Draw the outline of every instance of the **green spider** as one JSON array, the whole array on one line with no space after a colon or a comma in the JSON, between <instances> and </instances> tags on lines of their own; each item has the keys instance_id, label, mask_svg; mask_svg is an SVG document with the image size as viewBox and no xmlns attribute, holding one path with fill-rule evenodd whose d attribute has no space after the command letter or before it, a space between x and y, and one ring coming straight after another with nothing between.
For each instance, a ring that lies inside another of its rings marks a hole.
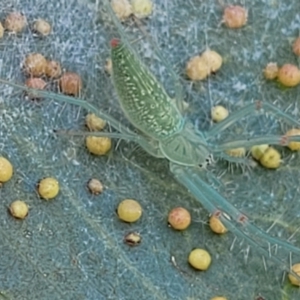
<instances>
[{"instance_id":1,"label":"green spider","mask_svg":"<svg viewBox=\"0 0 300 300\"><path fill-rule=\"evenodd\" d=\"M256 226L241 212L210 186L202 177L203 172L207 172L205 166L211 163L213 156L235 162L246 163L244 158L233 158L225 154L226 150L242 147L248 148L261 144L286 145L292 141L300 141L300 136L280 136L274 135L262 136L249 139L239 139L224 143L218 143L215 139L220 133L242 118L255 113L261 108L281 118L288 124L292 126L300 127L300 122L283 112L272 104L264 102L258 102L249 104L239 111L233 114L206 132L201 132L195 129L193 125L182 116L182 99L172 100L161 84L144 64L139 56L132 48L128 41L120 23L115 16L108 1L104 0L104 4L121 35L121 39L114 39L110 41L113 73L112 77L122 110L132 125L143 134L139 134L134 132L109 115L100 111L86 101L54 93L39 91L33 91L39 96L80 106L104 119L118 132L103 132L92 135L105 136L132 141L138 144L146 151L154 157L168 159L170 163L170 169L177 181L186 187L189 192L196 198L209 213L219 218L226 228L262 253L266 257L270 256L269 248L273 245L280 246L290 252L300 256L300 248L282 240L273 237ZM273 255L271 259L282 266L286 272L290 271L285 262ZM0 82L25 90L30 91L31 89L2 80Z\"/></svg>"}]
</instances>

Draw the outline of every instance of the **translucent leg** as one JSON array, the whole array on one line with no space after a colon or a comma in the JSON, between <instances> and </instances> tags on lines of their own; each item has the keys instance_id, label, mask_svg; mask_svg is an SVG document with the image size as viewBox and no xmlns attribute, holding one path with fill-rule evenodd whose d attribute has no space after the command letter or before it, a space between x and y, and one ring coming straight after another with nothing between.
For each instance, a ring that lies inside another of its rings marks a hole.
<instances>
[{"instance_id":1,"label":"translucent leg","mask_svg":"<svg viewBox=\"0 0 300 300\"><path fill-rule=\"evenodd\" d=\"M91 135L105 136L109 136L113 138L117 138L126 139L137 143L146 151L152 155L156 157L164 157L159 149L157 141L150 142L144 137L135 133L115 119L109 115L103 112L96 108L91 104L84 100L55 93L47 91L37 90L28 88L24 86L20 85L1 79L0 78L0 82L24 91L33 93L40 97L46 98L50 98L56 101L61 102L72 104L82 107L89 111L93 112L95 114L99 117L105 120L115 129L121 133L94 133Z\"/></svg>"},{"instance_id":2,"label":"translucent leg","mask_svg":"<svg viewBox=\"0 0 300 300\"><path fill-rule=\"evenodd\" d=\"M147 139L140 136L136 134L133 135L120 133L112 132L85 132L81 131L63 130L55 130L55 133L59 134L77 136L87 136L108 137L114 139L123 139L125 140L134 142L138 144L147 152L151 155L157 158L163 158L165 157L162 153L159 148L159 144L155 141L154 140L148 141Z\"/></svg>"},{"instance_id":3,"label":"translucent leg","mask_svg":"<svg viewBox=\"0 0 300 300\"><path fill-rule=\"evenodd\" d=\"M244 157L239 157L231 156L223 152L219 152L215 151L217 152L212 152L216 155L214 156L225 160L230 163L240 164L243 165L251 167L253 167L257 165L258 164L251 159L246 158L248 157L242 156Z\"/></svg>"},{"instance_id":4,"label":"translucent leg","mask_svg":"<svg viewBox=\"0 0 300 300\"><path fill-rule=\"evenodd\" d=\"M249 139L242 139L234 141L227 142L216 146L217 145L209 145L210 149L212 149L213 153L220 152L241 147L250 148L255 145L268 144L275 145L286 146L291 142L300 142L300 135L291 136L287 136L283 135L284 136L270 135L265 135L267 136L256 137Z\"/></svg>"},{"instance_id":5,"label":"translucent leg","mask_svg":"<svg viewBox=\"0 0 300 300\"><path fill-rule=\"evenodd\" d=\"M247 105L239 111L233 113L223 121L217 124L210 129L206 134L207 138L211 138L218 134L232 125L238 121L242 118L254 113L261 109L265 109L266 112L269 112L276 116L280 118L288 124L292 126L298 126L300 129L300 123L295 119L282 111L274 105L267 102L256 101L256 102ZM267 144L264 141L263 144Z\"/></svg>"},{"instance_id":6,"label":"translucent leg","mask_svg":"<svg viewBox=\"0 0 300 300\"><path fill-rule=\"evenodd\" d=\"M285 271L290 272L290 269L284 261L275 256L272 256L269 250L271 245L278 246L282 246L282 248L297 255L300 255L300 248L298 248L289 243L273 237L251 223L248 218L232 205L223 197L208 185L201 177L202 170L199 168L188 168L170 163L170 168L176 179L188 189L203 206L207 209L209 213L213 214L218 217L228 230L237 236L245 240L255 249L259 250L264 256L269 257L275 262L282 266Z\"/></svg>"},{"instance_id":7,"label":"translucent leg","mask_svg":"<svg viewBox=\"0 0 300 300\"><path fill-rule=\"evenodd\" d=\"M123 139L134 142L139 143L139 136L137 135L132 135L120 133L110 132L99 132L95 131L89 132L80 131L66 130L55 130L55 133L58 134L63 135L82 136L91 136L104 137L108 137L114 139Z\"/></svg>"},{"instance_id":8,"label":"translucent leg","mask_svg":"<svg viewBox=\"0 0 300 300\"><path fill-rule=\"evenodd\" d=\"M3 79L0 79L0 83L8 85L18 89L29 93L33 93L39 97L46 98L50 98L56 101L61 102L72 104L79 106L85 109L94 113L101 118L105 120L114 128L118 131L122 133L126 133L130 135L136 135L130 129L124 126L118 121L112 117L96 108L91 104L84 100L68 96L62 94L54 93L49 91L45 91L33 89L11 82L7 81Z\"/></svg>"}]
</instances>

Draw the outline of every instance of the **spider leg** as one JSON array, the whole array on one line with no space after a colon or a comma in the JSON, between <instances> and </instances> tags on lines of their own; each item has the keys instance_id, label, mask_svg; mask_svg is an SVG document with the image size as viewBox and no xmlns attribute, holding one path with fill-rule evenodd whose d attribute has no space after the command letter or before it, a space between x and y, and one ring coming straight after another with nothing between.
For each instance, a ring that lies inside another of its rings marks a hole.
<instances>
[{"instance_id":1,"label":"spider leg","mask_svg":"<svg viewBox=\"0 0 300 300\"><path fill-rule=\"evenodd\" d=\"M94 113L99 117L107 121L113 127L121 133L134 134L130 129L124 126L118 121L109 115L96 108L88 102L84 100L52 92L28 88L28 87L18 84L2 79L0 79L0 82L7 85L29 93L34 93L38 97L52 99L56 101L61 102L72 104L85 108L85 109Z\"/></svg>"},{"instance_id":2,"label":"spider leg","mask_svg":"<svg viewBox=\"0 0 300 300\"><path fill-rule=\"evenodd\" d=\"M242 147L248 148L248 149L255 145L268 144L275 145L286 146L291 142L300 142L300 135L291 136L287 136L283 135L284 136L274 135L265 135L267 136L255 137L247 139L241 139L233 141L223 143L216 146L214 145L210 145L210 149L212 149L213 153L222 152L228 150L237 148Z\"/></svg>"},{"instance_id":3,"label":"spider leg","mask_svg":"<svg viewBox=\"0 0 300 300\"><path fill-rule=\"evenodd\" d=\"M252 167L256 166L256 162L255 162L247 157L243 156L240 157L232 156L229 155L224 152L220 152L216 151L217 152L211 152L213 153L215 157L220 158L227 161L227 162L232 163L244 165L246 165L250 167Z\"/></svg>"},{"instance_id":4,"label":"spider leg","mask_svg":"<svg viewBox=\"0 0 300 300\"><path fill-rule=\"evenodd\" d=\"M121 139L134 142L138 144L147 152L152 156L156 157L157 158L164 158L164 156L161 152L159 146L159 144L154 140L149 140L139 135L134 133L133 135L120 133L116 132L103 132L105 131L97 132L86 132L82 131L64 130L55 130L56 135L57 134L65 135L80 136L88 136L105 137L109 137L109 138L121 140Z\"/></svg>"},{"instance_id":5,"label":"spider leg","mask_svg":"<svg viewBox=\"0 0 300 300\"><path fill-rule=\"evenodd\" d=\"M243 239L265 256L270 258L275 262L282 266L285 271L291 273L291 270L283 260L271 254L269 250L271 245L277 245L282 246L282 248L297 255L300 255L300 248L282 240L273 237L251 223L247 217L232 205L222 196L207 184L201 177L202 170L199 168L189 168L170 163L170 168L176 179L188 189L209 213L213 214L219 218L226 228L232 232L235 235Z\"/></svg>"},{"instance_id":6,"label":"spider leg","mask_svg":"<svg viewBox=\"0 0 300 300\"><path fill-rule=\"evenodd\" d=\"M247 105L243 108L238 111L233 113L223 121L217 124L208 131L206 133L207 139L211 138L220 133L241 119L251 114L254 114L261 109L263 109L267 112L271 113L277 117L281 118L283 121L292 126L296 126L300 127L300 123L294 118L283 112L276 106L267 102L257 101ZM263 144L267 144L264 141Z\"/></svg>"},{"instance_id":7,"label":"spider leg","mask_svg":"<svg viewBox=\"0 0 300 300\"><path fill-rule=\"evenodd\" d=\"M93 112L94 114L108 122L115 130L119 131L119 133L101 132L94 132L86 133L80 132L76 134L77 135L89 135L107 137L115 138L120 139L124 139L138 143L145 151L154 156L160 158L164 157L160 150L156 141L150 140L145 137L141 135L137 134L109 115L102 111L98 109L88 102L84 100L68 96L61 94L51 92L27 88L27 87L0 79L0 82L24 91L33 93L38 96L42 98L49 98L59 102L69 103L84 108L88 111ZM59 129L56 133L60 133ZM76 132L72 132L74 136ZM65 131L60 131L63 133Z\"/></svg>"}]
</instances>

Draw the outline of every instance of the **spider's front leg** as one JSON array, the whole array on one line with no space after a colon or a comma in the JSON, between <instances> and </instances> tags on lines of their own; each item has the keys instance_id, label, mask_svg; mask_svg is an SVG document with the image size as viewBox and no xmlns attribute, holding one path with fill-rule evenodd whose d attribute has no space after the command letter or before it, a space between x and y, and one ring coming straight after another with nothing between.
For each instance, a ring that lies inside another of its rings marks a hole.
<instances>
[{"instance_id":1,"label":"spider's front leg","mask_svg":"<svg viewBox=\"0 0 300 300\"><path fill-rule=\"evenodd\" d=\"M134 142L138 144L147 152L151 155L158 158L162 158L164 157L160 150L157 142L144 136L138 134L134 132L125 126L120 122L108 114L98 109L88 102L84 100L68 96L47 91L33 89L1 79L0 78L0 83L6 84L13 87L18 89L29 93L33 93L41 98L46 98L54 100L59 102L73 104L80 107L84 108L89 111L108 122L117 132L79 132L59 130L55 131L59 134L67 134L84 136L85 135L90 135L102 137L108 137L116 139L123 139Z\"/></svg>"},{"instance_id":2,"label":"spider's front leg","mask_svg":"<svg viewBox=\"0 0 300 300\"><path fill-rule=\"evenodd\" d=\"M228 117L224 120L213 127L206 133L207 138L209 139L213 138L217 135L243 118L250 115L253 115L262 109L267 113L268 112L272 114L276 117L282 119L286 123L294 127L300 127L300 122L286 113L282 112L279 108L272 104L267 102L259 101L255 101L254 103L250 103L240 110L233 113Z\"/></svg>"},{"instance_id":3,"label":"spider's front leg","mask_svg":"<svg viewBox=\"0 0 300 300\"><path fill-rule=\"evenodd\" d=\"M272 246L280 247L282 249L287 252L286 259L288 259L288 254L292 253L300 257L300 248L297 247L285 241L273 237L253 224L246 215L241 212L231 204L208 184L202 178L201 173L205 170L195 167L185 167L172 163L171 162L170 168L176 179L187 188L209 213L214 215L219 218L226 228L236 236L246 241L252 247L260 252L264 257L268 257L276 263L280 265L284 271L291 272L290 268L287 262L272 254L270 250Z\"/></svg>"},{"instance_id":4,"label":"spider's front leg","mask_svg":"<svg viewBox=\"0 0 300 300\"><path fill-rule=\"evenodd\" d=\"M241 147L248 148L248 149L256 145L266 144L273 145L286 146L291 142L300 142L300 135L291 136L281 135L264 135L266 136L252 137L254 138L244 139L239 139L232 141L223 143L218 145L213 145L215 144L210 145L210 150L211 148L212 152L217 154L224 151L233 149Z\"/></svg>"},{"instance_id":5,"label":"spider's front leg","mask_svg":"<svg viewBox=\"0 0 300 300\"><path fill-rule=\"evenodd\" d=\"M291 116L283 112L273 104L266 102L257 101L247 105L240 110L232 114L227 118L223 121L219 123L209 130L206 135L211 152L215 155L231 162L241 163L245 163L245 158L230 157L224 153L225 151L242 147L248 149L249 149L253 146L264 144L286 146L291 142L300 142L300 135L287 136L287 135L269 135L256 136L249 138L242 138L227 142L219 144L218 145L215 141L210 143L210 139L221 133L228 128L243 118L254 114L261 109L264 108L266 112L270 112L276 117L282 119L286 123L294 127L300 128L300 122Z\"/></svg>"}]
</instances>

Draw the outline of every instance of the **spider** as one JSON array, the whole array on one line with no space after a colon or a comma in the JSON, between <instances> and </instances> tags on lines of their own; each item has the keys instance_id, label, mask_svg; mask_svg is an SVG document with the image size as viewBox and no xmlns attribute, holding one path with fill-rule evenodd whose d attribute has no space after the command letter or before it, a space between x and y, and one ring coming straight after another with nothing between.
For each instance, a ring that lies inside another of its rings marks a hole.
<instances>
[{"instance_id":1,"label":"spider","mask_svg":"<svg viewBox=\"0 0 300 300\"><path fill-rule=\"evenodd\" d=\"M40 91L34 91L37 95L80 106L96 114L107 121L118 132L109 132L93 133L93 135L103 136L135 142L151 155L158 158L169 160L171 171L178 182L187 188L190 192L209 213L219 218L226 228L259 251L265 256L269 256L268 248L272 245L278 245L292 253L300 256L300 248L282 240L273 237L256 226L240 211L202 179L203 173L207 172L205 167L212 162L213 156L237 163L247 163L244 158L234 158L224 154L226 150L241 147L249 148L259 144L286 145L292 141L300 141L300 136L282 136L272 135L256 137L249 139L237 139L231 142L221 143L215 142L215 137L242 118L263 109L282 119L291 126L300 127L300 122L283 112L271 103L258 101L247 105L206 132L202 132L194 128L193 124L186 120L182 114L182 102L179 97L175 101L171 99L163 87L142 61L128 41L121 25L114 15L109 3L105 0L104 3L121 35L121 39L114 39L110 41L113 73L112 77L122 110L129 121L141 134L134 132L109 115L99 110L88 102L59 94ZM275 256L270 257L288 272L289 271L284 262ZM25 90L32 90L25 87L11 83L1 79L0 82Z\"/></svg>"}]
</instances>

